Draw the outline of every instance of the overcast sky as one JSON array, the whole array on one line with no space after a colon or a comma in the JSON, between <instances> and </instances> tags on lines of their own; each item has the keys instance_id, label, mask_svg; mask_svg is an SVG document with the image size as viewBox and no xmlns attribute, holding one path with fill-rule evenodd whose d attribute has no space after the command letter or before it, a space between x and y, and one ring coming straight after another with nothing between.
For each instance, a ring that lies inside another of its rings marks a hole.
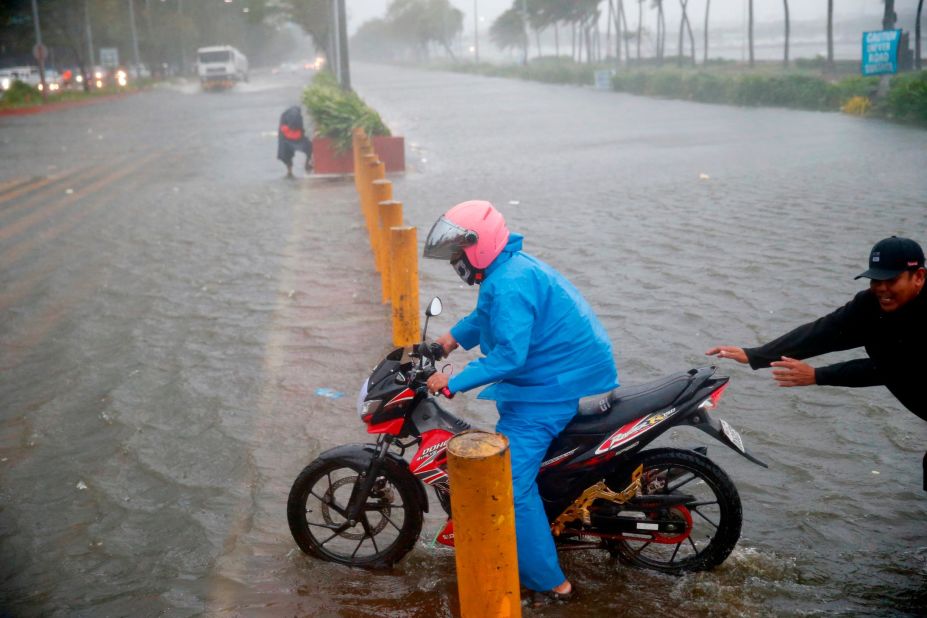
<instances>
[{"instance_id":1,"label":"overcast sky","mask_svg":"<svg viewBox=\"0 0 927 618\"><path fill-rule=\"evenodd\" d=\"M465 30L472 31L475 5L481 18L481 30L488 27L497 16L512 5L512 0L451 0L452 4L465 13ZM711 0L711 26L735 25L744 23L747 0ZM391 0L346 0L351 32L355 31L360 24L372 18L383 17ZM834 3L835 21L867 15L874 17L877 25L883 9L882 0L839 0ZM789 4L791 21L826 20L826 0L792 0ZM754 0L755 22L770 21L781 21L783 17L783 4L781 0ZM689 0L689 13L694 24L702 24L706 0ZM672 19L679 14L679 2L665 1L667 19ZM628 16L629 23L636 24L636 8ZM635 0L625 0L626 12L635 5ZM903 7L908 0L900 0L896 5L896 10ZM607 2L603 2L602 7L607 7ZM916 0L909 1L916 6Z\"/></svg>"}]
</instances>

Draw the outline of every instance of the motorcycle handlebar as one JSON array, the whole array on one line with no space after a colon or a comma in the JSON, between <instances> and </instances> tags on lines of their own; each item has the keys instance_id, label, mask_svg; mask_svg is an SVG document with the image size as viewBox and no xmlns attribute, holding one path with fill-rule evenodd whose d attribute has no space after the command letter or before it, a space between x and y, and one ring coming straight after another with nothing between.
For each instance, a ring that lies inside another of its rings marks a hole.
<instances>
[{"instance_id":1,"label":"motorcycle handlebar","mask_svg":"<svg viewBox=\"0 0 927 618\"><path fill-rule=\"evenodd\" d=\"M453 399L455 395L450 391L448 387L443 387L440 392L445 398L449 399Z\"/></svg>"},{"instance_id":2,"label":"motorcycle handlebar","mask_svg":"<svg viewBox=\"0 0 927 618\"><path fill-rule=\"evenodd\" d=\"M414 346L415 351L419 354L437 361L447 357L444 348L441 344L434 342L429 343L423 342Z\"/></svg>"}]
</instances>

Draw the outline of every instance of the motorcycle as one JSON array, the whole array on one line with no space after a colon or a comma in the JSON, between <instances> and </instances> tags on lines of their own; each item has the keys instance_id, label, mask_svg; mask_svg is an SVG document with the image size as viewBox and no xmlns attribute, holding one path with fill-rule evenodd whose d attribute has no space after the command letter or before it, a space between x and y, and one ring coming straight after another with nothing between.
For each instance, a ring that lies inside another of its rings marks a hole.
<instances>
[{"instance_id":1,"label":"motorcycle","mask_svg":"<svg viewBox=\"0 0 927 618\"><path fill-rule=\"evenodd\" d=\"M703 431L758 465L768 466L748 452L739 433L729 423L712 415L730 378L715 375L715 367L699 367L646 383L580 399L576 416L551 445L540 468L537 483L558 549L605 550L623 563L674 574L712 569L726 559L740 538L743 510L737 489L727 474L707 457L707 448L644 448L672 427L691 426ZM414 547L430 504L424 486L431 486L448 519L434 543L454 547L446 448L450 439L471 426L439 405L425 385L445 353L440 344L426 342L428 319L441 313L441 299L434 298L427 309L422 343L391 351L364 382L358 400L358 413L369 434L377 436L375 443L342 445L323 452L298 475L288 496L287 514L290 531L301 550L314 557L355 567L386 568L403 558ZM403 455L415 446L416 451L408 463Z\"/></svg>"}]
</instances>

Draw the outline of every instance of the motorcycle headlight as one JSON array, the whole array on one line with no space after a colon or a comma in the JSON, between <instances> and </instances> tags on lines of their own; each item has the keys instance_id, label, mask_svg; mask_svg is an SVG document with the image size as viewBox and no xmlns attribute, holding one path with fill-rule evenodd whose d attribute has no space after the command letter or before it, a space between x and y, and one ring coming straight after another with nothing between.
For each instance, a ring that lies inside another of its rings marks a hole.
<instances>
[{"instance_id":1,"label":"motorcycle headlight","mask_svg":"<svg viewBox=\"0 0 927 618\"><path fill-rule=\"evenodd\" d=\"M365 378L363 382L359 391L356 404L356 408L358 416L362 417L365 413L363 409L368 392L368 385L369 379Z\"/></svg>"},{"instance_id":2,"label":"motorcycle headlight","mask_svg":"<svg viewBox=\"0 0 927 618\"><path fill-rule=\"evenodd\" d=\"M373 400L369 400L364 402L361 408L360 414L362 419L368 419L381 409L383 405L383 400L377 399Z\"/></svg>"}]
</instances>

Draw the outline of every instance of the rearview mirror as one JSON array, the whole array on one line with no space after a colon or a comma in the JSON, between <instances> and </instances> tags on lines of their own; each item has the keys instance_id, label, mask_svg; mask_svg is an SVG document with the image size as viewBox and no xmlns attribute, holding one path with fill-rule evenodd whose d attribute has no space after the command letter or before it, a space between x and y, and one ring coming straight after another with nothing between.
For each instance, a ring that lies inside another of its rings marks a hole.
<instances>
[{"instance_id":1,"label":"rearview mirror","mask_svg":"<svg viewBox=\"0 0 927 618\"><path fill-rule=\"evenodd\" d=\"M426 311L426 316L430 317L440 315L443 309L443 305L439 297L434 297L431 301Z\"/></svg>"}]
</instances>

